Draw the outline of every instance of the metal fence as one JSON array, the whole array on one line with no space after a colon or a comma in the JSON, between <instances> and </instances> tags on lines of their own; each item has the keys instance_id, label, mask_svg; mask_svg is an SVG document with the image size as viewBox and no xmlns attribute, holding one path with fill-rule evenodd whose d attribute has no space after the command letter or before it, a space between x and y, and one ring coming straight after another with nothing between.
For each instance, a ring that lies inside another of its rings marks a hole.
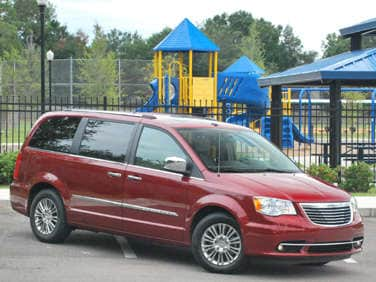
<instances>
[{"instance_id":1,"label":"metal fence","mask_svg":"<svg viewBox=\"0 0 376 282\"><path fill-rule=\"evenodd\" d=\"M52 97L68 97L72 100L74 96L83 96L87 88L96 83L106 83L107 89L113 88L111 93L104 93L113 97L122 97L137 96L142 97L149 92L149 83L152 78L153 68L153 64L152 60L127 60L117 59L109 62L104 60L84 59L56 59L51 62L51 71ZM10 61L0 61L0 96L32 96L37 97L40 93L40 64L39 57L31 57L26 60ZM46 66L46 74L48 75L49 69L48 64ZM46 84L50 83L47 79ZM48 89L48 84L45 88Z\"/></svg>"},{"instance_id":2,"label":"metal fence","mask_svg":"<svg viewBox=\"0 0 376 282\"><path fill-rule=\"evenodd\" d=\"M75 108L84 109L118 111L138 111L142 106L144 111L165 112L180 114L190 114L210 117L219 121L231 121L240 125L251 127L256 131L268 138L270 134L270 116L266 113L257 117L257 121L249 123L247 119L253 117L254 110L244 105L227 105L223 104L213 105L204 101L192 101L189 105L144 107L144 101L137 97L126 99L101 97L93 98L73 96L73 98L69 97L56 97L51 101L47 101L46 108L55 111ZM304 169L314 164L329 163L329 135L330 131L329 124L329 103L314 104L310 107L306 104L292 104L290 109L283 108L283 118L282 135L283 151ZM347 166L356 161L364 161L371 165L375 172L376 157L375 134L375 120L371 104L353 103L343 103L342 107L341 152L341 165ZM26 96L17 97L13 96L0 97L0 152L19 150L32 125L40 115L40 101L38 97Z\"/></svg>"}]
</instances>

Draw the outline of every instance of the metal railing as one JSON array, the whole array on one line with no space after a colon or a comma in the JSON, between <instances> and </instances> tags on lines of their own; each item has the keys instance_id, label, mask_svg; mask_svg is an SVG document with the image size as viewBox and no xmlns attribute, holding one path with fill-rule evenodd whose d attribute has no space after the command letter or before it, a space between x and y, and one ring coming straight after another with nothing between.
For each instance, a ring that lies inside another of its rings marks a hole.
<instances>
[{"instance_id":1,"label":"metal railing","mask_svg":"<svg viewBox=\"0 0 376 282\"><path fill-rule=\"evenodd\" d=\"M215 106L211 103L206 101L193 101L183 105L176 106L172 105L163 105L145 106L145 100L137 97L116 98L98 97L94 98L70 96L66 97L56 97L47 102L46 110L57 111L75 108L84 109L134 112L141 110L151 112L165 112L177 114L188 114L209 117L221 121L229 122L249 127L268 138L270 137L270 116L266 115L267 111L262 111L240 104L234 104L230 105L221 103ZM281 109L283 113L282 124L282 137L283 151L304 169L314 164L329 163L329 154L330 150L329 141L329 103L314 103L310 106L305 103L292 103L290 108ZM356 161L364 161L371 165L375 171L376 158L374 106L366 103L347 102L342 104L341 135L341 165L347 166ZM31 96L8 96L0 97L0 152L13 151L18 151L30 129L39 116L41 107L39 98Z\"/></svg>"}]
</instances>

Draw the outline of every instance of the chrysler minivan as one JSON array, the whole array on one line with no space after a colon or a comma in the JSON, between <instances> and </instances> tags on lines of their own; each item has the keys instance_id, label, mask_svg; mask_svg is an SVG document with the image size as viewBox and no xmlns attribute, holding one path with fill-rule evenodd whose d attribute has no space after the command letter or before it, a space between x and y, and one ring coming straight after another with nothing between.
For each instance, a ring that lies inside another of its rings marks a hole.
<instances>
[{"instance_id":1,"label":"chrysler minivan","mask_svg":"<svg viewBox=\"0 0 376 282\"><path fill-rule=\"evenodd\" d=\"M165 243L190 247L197 262L209 271L223 273L235 272L245 265L247 257L300 264L322 265L334 260L345 259L361 251L364 235L362 222L355 201L350 195L334 186L304 174L287 156L261 136L249 129L208 119L166 114L148 113L129 113L74 110L44 114L34 125L17 158L11 190L11 202L13 209L29 217L32 231L39 241L51 243L63 242L73 229L84 229L144 238Z\"/></svg>"}]
</instances>

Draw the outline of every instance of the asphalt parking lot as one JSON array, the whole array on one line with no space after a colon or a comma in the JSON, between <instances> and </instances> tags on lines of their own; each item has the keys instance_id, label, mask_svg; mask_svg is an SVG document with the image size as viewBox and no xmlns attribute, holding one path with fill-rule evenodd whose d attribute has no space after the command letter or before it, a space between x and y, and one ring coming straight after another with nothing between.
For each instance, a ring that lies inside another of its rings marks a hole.
<instances>
[{"instance_id":1,"label":"asphalt parking lot","mask_svg":"<svg viewBox=\"0 0 376 282\"><path fill-rule=\"evenodd\" d=\"M156 281L296 281L373 281L376 276L376 218L365 218L366 232L366 239L363 252L349 260L333 262L323 267L268 265L256 265L250 263L248 269L243 273L235 275L222 275L207 273L195 263L190 251L186 249L128 242L124 239L107 234L84 231L74 231L65 243L56 245L41 243L35 239L30 230L28 218L18 214L11 209L8 201L0 201L0 282L22 281Z\"/></svg>"}]
</instances>

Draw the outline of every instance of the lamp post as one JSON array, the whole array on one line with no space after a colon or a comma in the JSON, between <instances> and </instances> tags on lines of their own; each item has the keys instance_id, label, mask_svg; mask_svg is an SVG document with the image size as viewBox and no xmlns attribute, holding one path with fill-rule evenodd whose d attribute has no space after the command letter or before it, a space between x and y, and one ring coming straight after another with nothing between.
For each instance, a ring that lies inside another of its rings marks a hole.
<instances>
[{"instance_id":1,"label":"lamp post","mask_svg":"<svg viewBox=\"0 0 376 282\"><path fill-rule=\"evenodd\" d=\"M49 50L46 55L47 57L49 68L49 111L53 110L52 109L52 75L52 62L54 58L54 53L50 50Z\"/></svg>"},{"instance_id":2,"label":"lamp post","mask_svg":"<svg viewBox=\"0 0 376 282\"><path fill-rule=\"evenodd\" d=\"M40 31L41 35L40 36L41 56L41 113L43 114L45 111L45 50L44 29L45 13L45 9L47 2L47 0L37 0L40 12Z\"/></svg>"}]
</instances>

